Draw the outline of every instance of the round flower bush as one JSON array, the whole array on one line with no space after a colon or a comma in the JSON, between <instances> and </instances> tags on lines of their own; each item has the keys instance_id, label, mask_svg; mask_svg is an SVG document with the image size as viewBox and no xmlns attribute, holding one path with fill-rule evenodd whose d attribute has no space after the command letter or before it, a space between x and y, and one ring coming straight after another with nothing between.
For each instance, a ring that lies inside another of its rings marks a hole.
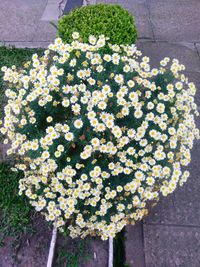
<instances>
[{"instance_id":1,"label":"round flower bush","mask_svg":"<svg viewBox=\"0 0 200 267\"><path fill-rule=\"evenodd\" d=\"M110 237L114 237L126 224L135 222L142 219L147 213L147 204L153 201L157 202L160 194L166 196L174 191L178 185L182 185L187 179L190 173L184 168L190 163L190 152L195 138L199 138L199 132L195 125L194 115L198 115L196 103L194 103L195 85L189 82L183 73L184 66L176 59L163 58L158 69L149 67L149 57L143 57L134 45L128 46L110 45L104 36L97 38L90 36L90 44L78 42L79 34L75 32L72 43L66 44L59 38L44 52L44 56L40 58L34 53L31 61L26 63L24 69L17 70L15 66L11 68L3 67L4 79L8 85L6 92L8 102L5 108L5 116L1 132L6 135L5 143L12 144L7 153L17 155L17 163L14 170L22 170L24 175L19 184L19 194L25 194L37 211L41 211L48 221L52 221L56 227L62 229L67 226L72 237L92 235L99 235L104 240ZM109 46L110 50L108 54L103 53L105 44Z\"/></svg>"}]
</instances>

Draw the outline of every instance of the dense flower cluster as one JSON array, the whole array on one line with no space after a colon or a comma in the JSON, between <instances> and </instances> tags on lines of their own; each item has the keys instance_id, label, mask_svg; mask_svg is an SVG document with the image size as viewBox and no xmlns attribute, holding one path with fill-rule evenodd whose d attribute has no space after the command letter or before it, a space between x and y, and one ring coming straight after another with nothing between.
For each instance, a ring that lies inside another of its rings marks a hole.
<instances>
[{"instance_id":1,"label":"dense flower cluster","mask_svg":"<svg viewBox=\"0 0 200 267\"><path fill-rule=\"evenodd\" d=\"M18 161L15 168L23 171L24 177L20 180L19 189L20 194L25 193L37 211L42 211L48 221L52 221L55 225L61 229L68 223L71 237L79 236L84 237L89 234L99 235L104 239L115 236L126 224L142 219L147 212L147 203L152 200L157 201L160 193L166 196L174 191L178 184L182 185L187 179L190 173L183 168L190 163L190 152L195 138L199 138L199 132L195 125L194 116L198 115L196 103L194 103L195 85L189 82L182 72L184 68L177 59L171 60L165 57L160 63L160 67L151 69L148 57L142 57L141 52L137 50L135 46L110 45L102 35L97 39L90 35L90 45L78 41L79 35L75 31L73 35L74 41L70 44L65 44L58 38L45 52L43 57L39 58L37 54L32 55L32 61L26 63L23 70L17 70L15 66L11 68L3 67L4 79L8 84L6 92L8 102L5 108L5 116L1 132L6 135L5 143L12 144L7 153L17 155ZM110 47L110 52L105 54L104 46Z\"/></svg>"}]
</instances>

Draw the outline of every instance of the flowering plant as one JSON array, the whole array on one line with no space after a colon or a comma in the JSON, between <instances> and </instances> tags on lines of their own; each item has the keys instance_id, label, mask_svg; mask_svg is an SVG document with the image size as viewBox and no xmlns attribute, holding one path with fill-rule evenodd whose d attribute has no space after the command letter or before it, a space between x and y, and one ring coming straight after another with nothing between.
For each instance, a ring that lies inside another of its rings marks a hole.
<instances>
[{"instance_id":1,"label":"flowering plant","mask_svg":"<svg viewBox=\"0 0 200 267\"><path fill-rule=\"evenodd\" d=\"M199 138L199 132L195 125L194 116L198 115L196 103L194 103L195 85L189 82L182 72L184 68L177 59L171 60L165 57L160 63L160 67L151 69L148 57L143 57L134 45L110 45L103 35L97 39L93 36L89 37L90 45L78 41L79 35L75 32L73 36L74 40L69 44L64 44L59 37L44 53L43 57L39 58L37 54L32 55L32 61L26 63L23 69L17 71L15 65L11 68L3 67L4 79L8 84L6 92L8 102L5 108L5 116L1 132L6 135L5 143L10 142L11 146L8 150L7 154L16 154L18 159L15 170L22 170L24 175L19 184L19 194L25 194L37 211L42 211L48 221L52 221L56 227L63 229L68 221L71 237L93 235L100 235L104 240L110 237L114 237L126 224L140 220L147 212L147 203L152 200L157 201L160 193L166 196L174 191L177 185L182 185L187 179L190 173L183 168L190 163L190 152L195 138ZM105 45L109 47L109 53L103 53Z\"/></svg>"}]
</instances>

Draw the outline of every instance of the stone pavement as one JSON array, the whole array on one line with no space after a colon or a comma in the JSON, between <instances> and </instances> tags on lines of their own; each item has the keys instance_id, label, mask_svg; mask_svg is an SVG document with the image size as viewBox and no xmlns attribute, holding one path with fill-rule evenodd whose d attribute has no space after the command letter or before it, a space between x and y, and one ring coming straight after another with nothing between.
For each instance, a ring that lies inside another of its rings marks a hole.
<instances>
[{"instance_id":1,"label":"stone pavement","mask_svg":"<svg viewBox=\"0 0 200 267\"><path fill-rule=\"evenodd\" d=\"M158 205L152 209L149 216L138 225L127 227L126 255L128 266L135 267L200 267L200 164L199 160L200 152L200 142L196 142L192 154L192 161L189 168L191 173L190 179L183 187L178 189L174 194L162 199ZM186 72L190 78L190 80L195 82L198 89L196 99L198 105L200 106L200 0L194 0L114 0L103 1L99 0L97 2L119 3L130 11L135 17L139 33L139 38L137 45L142 51L146 55L150 56L153 67L164 57L178 58L186 67ZM197 118L197 123L200 128L200 118Z\"/></svg>"},{"instance_id":2,"label":"stone pavement","mask_svg":"<svg viewBox=\"0 0 200 267\"><path fill-rule=\"evenodd\" d=\"M62 13L62 11L66 3L66 0L0 0L0 42L3 44L19 47L47 47L50 42L55 38L56 32L56 28L50 24L50 21L54 22Z\"/></svg>"}]
</instances>

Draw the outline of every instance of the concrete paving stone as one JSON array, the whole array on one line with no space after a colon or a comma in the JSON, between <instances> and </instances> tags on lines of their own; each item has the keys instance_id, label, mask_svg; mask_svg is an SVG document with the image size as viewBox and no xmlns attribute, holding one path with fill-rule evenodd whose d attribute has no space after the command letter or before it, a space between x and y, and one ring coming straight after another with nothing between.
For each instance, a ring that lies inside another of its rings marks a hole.
<instances>
[{"instance_id":1,"label":"concrete paving stone","mask_svg":"<svg viewBox=\"0 0 200 267\"><path fill-rule=\"evenodd\" d=\"M136 27L137 25L138 37L140 39L153 39L153 34L152 29L150 23L147 18L145 19L136 17L135 19Z\"/></svg>"},{"instance_id":2,"label":"concrete paving stone","mask_svg":"<svg viewBox=\"0 0 200 267\"><path fill-rule=\"evenodd\" d=\"M145 224L164 224L177 225L200 226L200 198L199 194L200 182L200 167L199 163L200 147L200 142L196 141L193 148L192 153L192 160L188 168L187 168L190 172L190 176L186 184L182 187L178 187L173 194L166 197L161 197L160 203L150 211L150 216L145 218Z\"/></svg>"},{"instance_id":3,"label":"concrete paving stone","mask_svg":"<svg viewBox=\"0 0 200 267\"><path fill-rule=\"evenodd\" d=\"M49 43L54 41L52 40L54 40L56 36L57 30L49 21L39 21L37 25L37 27L32 37L32 41L35 42L48 41ZM56 24L54 21L53 23L56 25Z\"/></svg>"},{"instance_id":4,"label":"concrete paving stone","mask_svg":"<svg viewBox=\"0 0 200 267\"><path fill-rule=\"evenodd\" d=\"M200 18L199 20L200 0L167 0L169 1L163 0L148 0L151 20L152 22L156 40L166 40L176 42L185 41L189 42L193 42L200 41Z\"/></svg>"},{"instance_id":5,"label":"concrete paving stone","mask_svg":"<svg viewBox=\"0 0 200 267\"><path fill-rule=\"evenodd\" d=\"M5 27L5 25L1 24L0 27L0 40L1 42L6 41L28 41L28 42L32 40L34 35L37 28L36 24L16 24L18 23L8 26L10 27Z\"/></svg>"},{"instance_id":6,"label":"concrete paving stone","mask_svg":"<svg viewBox=\"0 0 200 267\"><path fill-rule=\"evenodd\" d=\"M46 7L42 16L41 20L48 21L57 20L59 18L60 14L59 7L58 9L58 4L56 3L49 3Z\"/></svg>"},{"instance_id":7,"label":"concrete paving stone","mask_svg":"<svg viewBox=\"0 0 200 267\"><path fill-rule=\"evenodd\" d=\"M33 1L27 0L29 1L23 0L18 0L14 1L8 0L1 0L0 3L1 16L0 17L0 24L4 24L4 25L12 27L14 23L15 24L37 23L38 19L40 19L45 8L47 0L44 1L40 0Z\"/></svg>"},{"instance_id":8,"label":"concrete paving stone","mask_svg":"<svg viewBox=\"0 0 200 267\"><path fill-rule=\"evenodd\" d=\"M151 26L149 19L148 9L147 8L146 1L144 0L134 0L130 1L126 0L124 1L116 0L118 1L112 0L105 1L101 0L98 0L97 3L105 3L118 4L122 5L125 9L129 10L130 13L134 16L136 24L138 31L139 38L144 38L153 39L153 34Z\"/></svg>"},{"instance_id":9,"label":"concrete paving stone","mask_svg":"<svg viewBox=\"0 0 200 267\"><path fill-rule=\"evenodd\" d=\"M160 42L146 41L142 41L138 40L136 44L139 49L143 52L143 55L151 57L150 58L151 67L152 66L159 66L159 62L165 57L170 57L171 59L176 58L180 61L180 63L184 64L186 68L186 71L199 72L200 70L200 61L195 47L194 44L188 43L176 43Z\"/></svg>"},{"instance_id":10,"label":"concrete paving stone","mask_svg":"<svg viewBox=\"0 0 200 267\"><path fill-rule=\"evenodd\" d=\"M47 1L39 0L34 1L28 0L18 0L14 1L8 0L1 0L0 3L0 41L31 41L36 29L38 21L41 17L45 7Z\"/></svg>"},{"instance_id":11,"label":"concrete paving stone","mask_svg":"<svg viewBox=\"0 0 200 267\"><path fill-rule=\"evenodd\" d=\"M200 228L186 227L178 227L166 226L162 225L160 226L148 225L144 225L144 235L145 255L146 267L200 267Z\"/></svg>"},{"instance_id":12,"label":"concrete paving stone","mask_svg":"<svg viewBox=\"0 0 200 267\"><path fill-rule=\"evenodd\" d=\"M44 10L47 3L47 0L37 0L31 1L33 0L14 0L16 1L8 0L1 0L0 3L0 15L1 13L0 20L0 25L4 25L8 26L9 24L11 28L12 28L14 24L24 24L28 23L29 24L32 22L37 22L40 18Z\"/></svg>"},{"instance_id":13,"label":"concrete paving stone","mask_svg":"<svg viewBox=\"0 0 200 267\"><path fill-rule=\"evenodd\" d=\"M131 267L145 267L145 257L144 253L143 234L143 227L142 222L141 222L133 226L131 225L130 225L126 227L126 238L125 242L126 256L126 264Z\"/></svg>"},{"instance_id":14,"label":"concrete paving stone","mask_svg":"<svg viewBox=\"0 0 200 267\"><path fill-rule=\"evenodd\" d=\"M67 1L68 0L48 0L47 4L42 15L41 20L47 21L51 21L58 20L58 19L63 13L63 11L66 5Z\"/></svg>"}]
</instances>

